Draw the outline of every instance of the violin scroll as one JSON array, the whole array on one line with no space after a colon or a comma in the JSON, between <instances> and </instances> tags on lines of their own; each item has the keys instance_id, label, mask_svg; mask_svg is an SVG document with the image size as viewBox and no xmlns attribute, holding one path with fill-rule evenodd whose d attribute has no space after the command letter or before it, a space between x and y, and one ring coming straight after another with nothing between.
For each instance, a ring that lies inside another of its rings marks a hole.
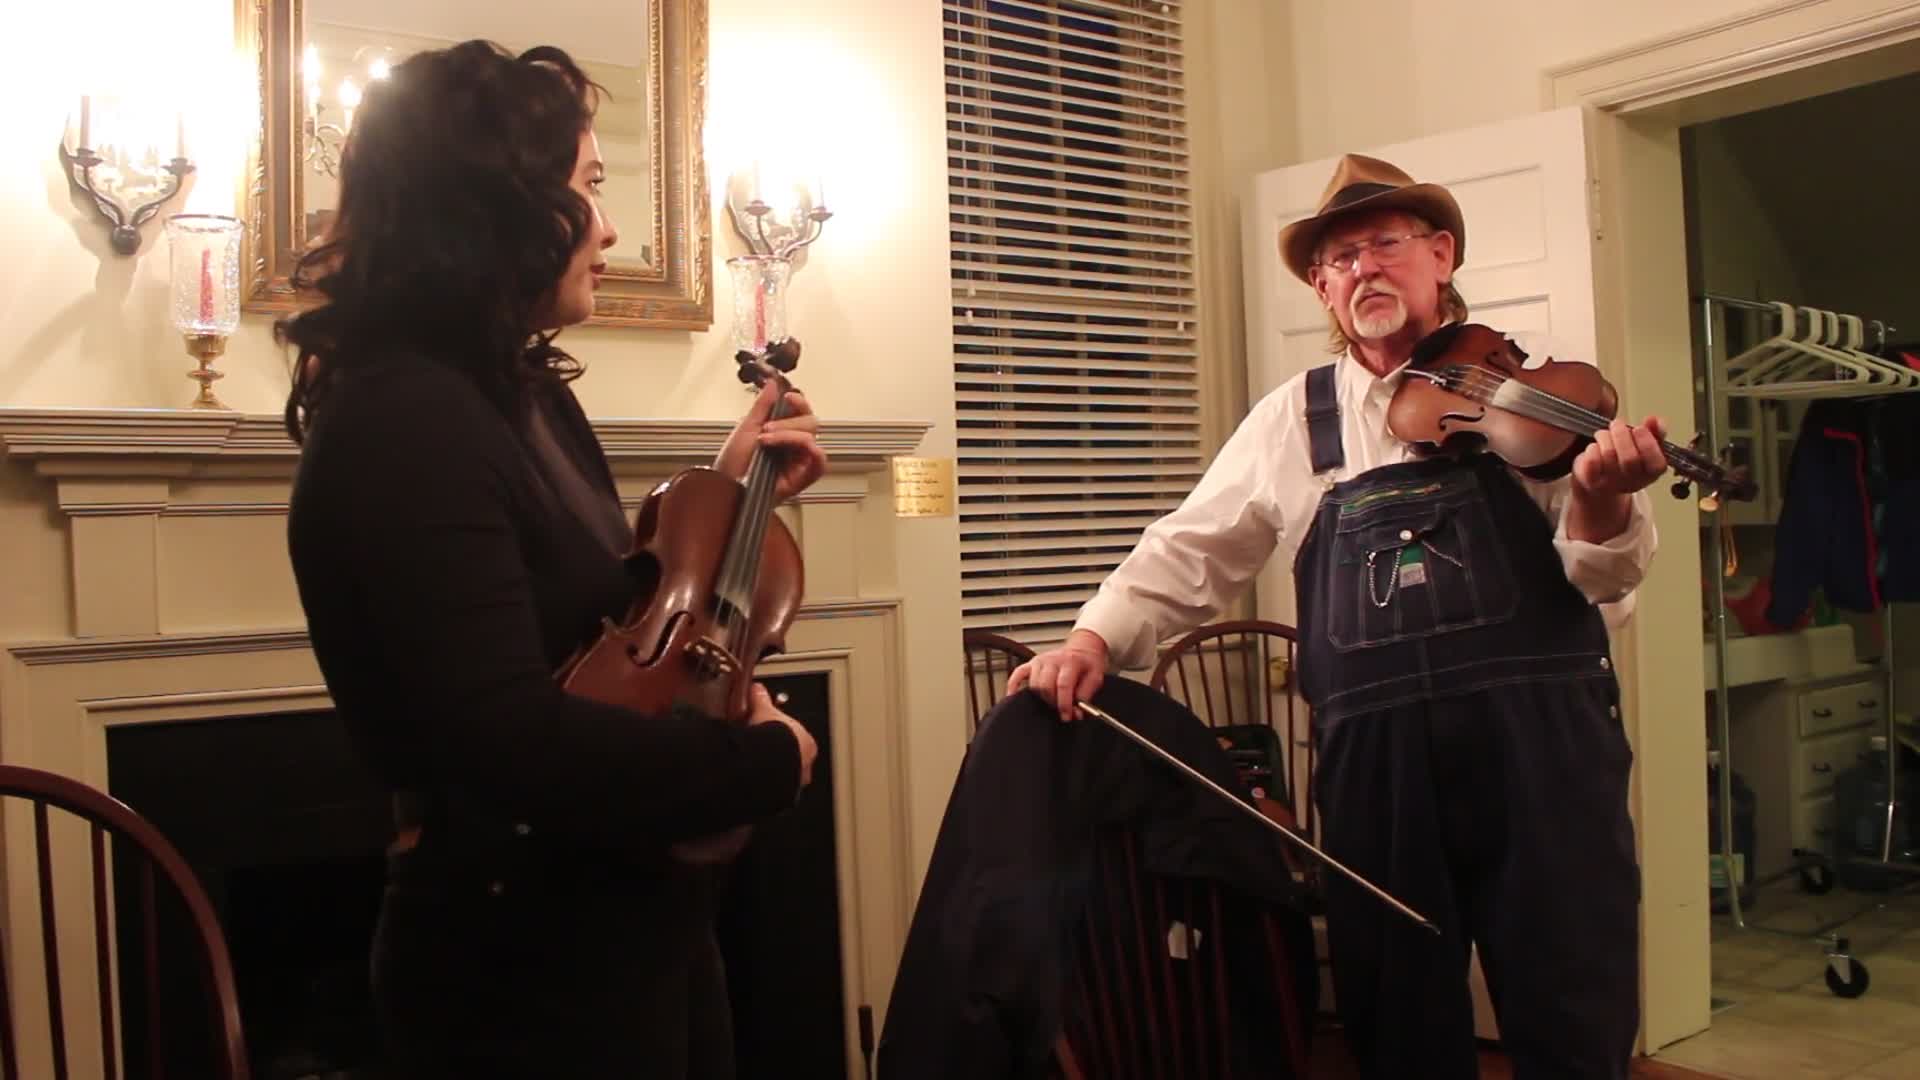
<instances>
[{"instance_id":1,"label":"violin scroll","mask_svg":"<svg viewBox=\"0 0 1920 1080\"><path fill-rule=\"evenodd\" d=\"M739 350L734 357L738 366L737 375L741 382L757 388L763 384L766 378L789 373L797 367L801 352L801 345L796 338L789 337L771 345L763 353L756 353L750 350Z\"/></svg>"},{"instance_id":2,"label":"violin scroll","mask_svg":"<svg viewBox=\"0 0 1920 1080\"><path fill-rule=\"evenodd\" d=\"M1692 486L1697 482L1703 490L1698 504L1702 511L1710 513L1720 510L1724 497L1744 502L1755 498L1758 492L1746 465L1731 465L1732 444L1722 448L1717 457L1710 459L1698 451L1704 436L1698 434L1686 445L1693 461L1674 461L1670 446L1669 457L1679 476L1670 489L1675 498L1684 499L1690 497Z\"/></svg>"}]
</instances>

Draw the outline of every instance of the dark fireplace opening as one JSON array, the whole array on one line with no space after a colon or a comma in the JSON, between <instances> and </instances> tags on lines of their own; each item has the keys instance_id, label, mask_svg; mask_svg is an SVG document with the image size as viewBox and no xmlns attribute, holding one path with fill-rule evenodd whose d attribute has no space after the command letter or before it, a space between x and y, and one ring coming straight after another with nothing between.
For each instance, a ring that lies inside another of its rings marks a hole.
<instances>
[{"instance_id":1,"label":"dark fireplace opening","mask_svg":"<svg viewBox=\"0 0 1920 1080\"><path fill-rule=\"evenodd\" d=\"M805 726L820 748L809 786L794 809L760 826L727 875L716 918L716 932L725 962L734 1023L738 1080L848 1077L835 830L835 786L827 676L806 675L765 679L771 693L788 695L782 709Z\"/></svg>"},{"instance_id":2,"label":"dark fireplace opening","mask_svg":"<svg viewBox=\"0 0 1920 1080\"><path fill-rule=\"evenodd\" d=\"M260 1080L385 1080L368 985L368 959L382 892L385 846L391 835L390 806L352 756L344 729L331 711L116 726L107 735L109 792L149 819L180 850L209 893L232 956L253 1075ZM812 783L796 808L761 827L726 876L716 927L729 972L740 1079L847 1076L828 677L809 673L763 680L820 744ZM139 874L116 848L115 893L123 1038L131 1075L143 1075L157 1030L167 1076L212 1075L208 999L191 950L185 911L160 893L156 986L149 983Z\"/></svg>"},{"instance_id":3,"label":"dark fireplace opening","mask_svg":"<svg viewBox=\"0 0 1920 1080\"><path fill-rule=\"evenodd\" d=\"M384 879L383 847L392 832L388 804L352 757L344 730L329 711L116 727L107 735L110 792L146 817L179 849L207 890L228 941L253 1075L261 1080L374 1080L382 1076L368 985L368 957ZM176 905L161 905L158 939L161 1050L167 1075L210 1075L207 998L192 952L184 911ZM123 914L118 927L124 1038L128 1062L151 1060L150 991L142 927ZM139 912L139 882L130 864L115 866L116 910Z\"/></svg>"}]
</instances>

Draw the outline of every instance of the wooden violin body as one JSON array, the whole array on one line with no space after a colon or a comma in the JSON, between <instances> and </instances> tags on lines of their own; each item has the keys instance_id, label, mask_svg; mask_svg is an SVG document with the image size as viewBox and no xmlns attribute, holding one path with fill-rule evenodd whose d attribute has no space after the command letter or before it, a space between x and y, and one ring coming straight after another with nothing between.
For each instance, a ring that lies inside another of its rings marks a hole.
<instances>
[{"instance_id":1,"label":"wooden violin body","mask_svg":"<svg viewBox=\"0 0 1920 1080\"><path fill-rule=\"evenodd\" d=\"M626 562L638 588L623 620L605 619L598 636L562 665L556 676L566 692L654 716L678 706L691 708L722 723L746 724L755 666L768 655L782 651L805 590L800 548L785 523L771 512L775 470L767 452L757 451L744 482L707 467L686 468L652 490L636 513L634 547ZM751 827L744 826L677 844L671 850L682 861L701 864L732 860L750 839ZM785 381L781 379L783 394L771 418L783 416Z\"/></svg>"},{"instance_id":2,"label":"wooden violin body","mask_svg":"<svg viewBox=\"0 0 1920 1080\"><path fill-rule=\"evenodd\" d=\"M1444 328L1417 346L1410 367L1429 376L1453 366L1461 369L1452 380L1408 374L1387 408L1389 432L1426 453L1465 452L1484 448L1528 476L1545 480L1567 475L1575 458L1591 441L1591 432L1582 435L1502 406L1524 386L1548 394L1610 421L1617 415L1618 395L1594 365L1552 359L1533 369L1524 367L1529 357L1504 335L1482 325L1470 324Z\"/></svg>"},{"instance_id":3,"label":"wooden violin body","mask_svg":"<svg viewBox=\"0 0 1920 1080\"><path fill-rule=\"evenodd\" d=\"M1474 452L1485 449L1530 478L1549 481L1568 475L1576 458L1617 415L1619 402L1616 391L1593 364L1549 358L1530 368L1528 355L1505 335L1482 324L1450 324L1430 334L1415 347L1404 376L1387 408L1388 431L1425 454ZM1689 481L1701 485L1705 509L1717 508L1720 497L1751 500L1758 492L1743 468L1729 468L1688 448L1664 441L1659 444L1669 464L1684 480L1674 485L1674 495L1685 497Z\"/></svg>"}]
</instances>

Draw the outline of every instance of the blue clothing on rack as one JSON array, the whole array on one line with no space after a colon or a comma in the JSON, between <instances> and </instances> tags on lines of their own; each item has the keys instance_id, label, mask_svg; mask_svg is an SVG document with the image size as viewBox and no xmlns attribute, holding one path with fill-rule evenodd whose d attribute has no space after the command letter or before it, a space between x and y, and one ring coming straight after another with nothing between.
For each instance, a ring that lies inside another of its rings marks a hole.
<instances>
[{"instance_id":1,"label":"blue clothing on rack","mask_svg":"<svg viewBox=\"0 0 1920 1080\"><path fill-rule=\"evenodd\" d=\"M1875 611L1885 602L1920 600L1920 394L1897 394L1879 398L1821 399L1809 406L1791 458L1783 504L1776 531L1771 600L1765 617L1776 626L1792 626L1809 606L1814 588L1822 588L1833 606L1862 612Z\"/></svg>"}]
</instances>

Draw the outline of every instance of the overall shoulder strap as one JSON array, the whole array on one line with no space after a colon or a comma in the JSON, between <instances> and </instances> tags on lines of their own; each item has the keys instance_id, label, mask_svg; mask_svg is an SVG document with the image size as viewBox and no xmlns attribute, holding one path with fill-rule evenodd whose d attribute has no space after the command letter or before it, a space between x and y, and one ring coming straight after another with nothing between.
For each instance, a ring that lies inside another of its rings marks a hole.
<instances>
[{"instance_id":1,"label":"overall shoulder strap","mask_svg":"<svg viewBox=\"0 0 1920 1080\"><path fill-rule=\"evenodd\" d=\"M1306 377L1306 415L1310 445L1312 470L1317 474L1344 465L1344 457L1334 364L1327 364L1309 370Z\"/></svg>"}]
</instances>

